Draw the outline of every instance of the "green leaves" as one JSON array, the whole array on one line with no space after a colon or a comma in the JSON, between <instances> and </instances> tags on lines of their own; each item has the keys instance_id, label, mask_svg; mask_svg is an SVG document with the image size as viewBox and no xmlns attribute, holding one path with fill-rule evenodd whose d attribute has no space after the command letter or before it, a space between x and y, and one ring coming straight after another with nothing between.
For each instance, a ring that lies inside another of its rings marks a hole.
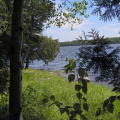
<instances>
[{"instance_id":1,"label":"green leaves","mask_svg":"<svg viewBox=\"0 0 120 120\"><path fill-rule=\"evenodd\" d=\"M63 108L58 109L60 110L61 116L65 111L65 109Z\"/></svg>"},{"instance_id":2,"label":"green leaves","mask_svg":"<svg viewBox=\"0 0 120 120\"><path fill-rule=\"evenodd\" d=\"M70 113L72 117L76 117L76 114L78 114L74 111L70 111Z\"/></svg>"},{"instance_id":3,"label":"green leaves","mask_svg":"<svg viewBox=\"0 0 120 120\"><path fill-rule=\"evenodd\" d=\"M52 105L55 104L59 109L61 105L62 105L64 104L60 102L55 100L55 96L53 95L51 95L50 98L51 101L53 101L53 104L50 105ZM61 109L61 111L62 111L62 110Z\"/></svg>"},{"instance_id":4,"label":"green leaves","mask_svg":"<svg viewBox=\"0 0 120 120\"><path fill-rule=\"evenodd\" d=\"M58 101L55 101L54 103L59 109L61 105L62 105L64 104Z\"/></svg>"},{"instance_id":5,"label":"green leaves","mask_svg":"<svg viewBox=\"0 0 120 120\"><path fill-rule=\"evenodd\" d=\"M111 98L105 100L103 104L103 109L107 108L107 110L111 113L113 113L114 107L113 103L116 99L118 97L114 96L109 97Z\"/></svg>"},{"instance_id":6,"label":"green leaves","mask_svg":"<svg viewBox=\"0 0 120 120\"><path fill-rule=\"evenodd\" d=\"M73 106L73 107L75 111L80 110L80 104L79 103L75 103Z\"/></svg>"},{"instance_id":7,"label":"green leaves","mask_svg":"<svg viewBox=\"0 0 120 120\"><path fill-rule=\"evenodd\" d=\"M69 111L70 113L69 108L73 108L69 106L66 106L64 109L67 114L69 115Z\"/></svg>"},{"instance_id":8,"label":"green leaves","mask_svg":"<svg viewBox=\"0 0 120 120\"><path fill-rule=\"evenodd\" d=\"M70 58L69 60L69 64L68 64L64 66L66 73L70 72L68 71L73 72L73 70L76 66L76 63L73 58Z\"/></svg>"},{"instance_id":9,"label":"green leaves","mask_svg":"<svg viewBox=\"0 0 120 120\"><path fill-rule=\"evenodd\" d=\"M83 78L82 81L82 85L83 83L82 90L86 95L87 93L87 83Z\"/></svg>"},{"instance_id":10,"label":"green leaves","mask_svg":"<svg viewBox=\"0 0 120 120\"><path fill-rule=\"evenodd\" d=\"M82 98L86 103L87 99L86 97L85 97Z\"/></svg>"},{"instance_id":11,"label":"green leaves","mask_svg":"<svg viewBox=\"0 0 120 120\"><path fill-rule=\"evenodd\" d=\"M78 71L79 76L84 77L85 75L85 69L81 68L79 68Z\"/></svg>"},{"instance_id":12,"label":"green leaves","mask_svg":"<svg viewBox=\"0 0 120 120\"><path fill-rule=\"evenodd\" d=\"M106 99L103 104L103 109L108 105L109 101L109 99Z\"/></svg>"},{"instance_id":13,"label":"green leaves","mask_svg":"<svg viewBox=\"0 0 120 120\"><path fill-rule=\"evenodd\" d=\"M118 97L116 98L120 100L120 96L116 96Z\"/></svg>"},{"instance_id":14,"label":"green leaves","mask_svg":"<svg viewBox=\"0 0 120 120\"><path fill-rule=\"evenodd\" d=\"M109 99L110 103L112 103L116 100L116 96L111 96Z\"/></svg>"},{"instance_id":15,"label":"green leaves","mask_svg":"<svg viewBox=\"0 0 120 120\"><path fill-rule=\"evenodd\" d=\"M75 90L77 91L81 91L79 90L83 87L80 85L75 85Z\"/></svg>"},{"instance_id":16,"label":"green leaves","mask_svg":"<svg viewBox=\"0 0 120 120\"><path fill-rule=\"evenodd\" d=\"M52 23L55 23L53 24L59 27L61 27L61 26L66 24L67 23L68 23L71 29L72 31L73 29L73 25L74 23L78 23L80 24L82 20L79 16L78 18L78 15L86 17L88 17L88 15L86 13L87 8L86 5L89 4L85 1L77 2L79 1L69 2L67 3L69 4L66 4L67 2L68 1L61 3L63 4L58 4L58 6L56 10L55 11L54 17L53 18L49 24L48 22L49 26L51 22ZM63 8L64 5L64 10Z\"/></svg>"},{"instance_id":17,"label":"green leaves","mask_svg":"<svg viewBox=\"0 0 120 120\"><path fill-rule=\"evenodd\" d=\"M73 60L72 64L73 70L76 66L76 62L74 61Z\"/></svg>"},{"instance_id":18,"label":"green leaves","mask_svg":"<svg viewBox=\"0 0 120 120\"><path fill-rule=\"evenodd\" d=\"M55 96L53 95L51 95L50 98L51 101L55 101Z\"/></svg>"},{"instance_id":19,"label":"green leaves","mask_svg":"<svg viewBox=\"0 0 120 120\"><path fill-rule=\"evenodd\" d=\"M43 93L42 92L43 97L42 100L42 104L46 104L49 100L49 97Z\"/></svg>"},{"instance_id":20,"label":"green leaves","mask_svg":"<svg viewBox=\"0 0 120 120\"><path fill-rule=\"evenodd\" d=\"M116 99L117 98L119 97L117 96L110 96L110 98L105 100L103 104L103 112L107 110L108 111L111 113L113 113L114 109L114 104L113 103ZM98 108L97 112L96 110L96 116L95 114L96 117L100 115L102 112L101 108Z\"/></svg>"},{"instance_id":21,"label":"green leaves","mask_svg":"<svg viewBox=\"0 0 120 120\"><path fill-rule=\"evenodd\" d=\"M99 109L96 111L95 117L99 116L101 113L101 108L97 108Z\"/></svg>"},{"instance_id":22,"label":"green leaves","mask_svg":"<svg viewBox=\"0 0 120 120\"><path fill-rule=\"evenodd\" d=\"M113 113L114 107L114 105L112 104L108 104L107 109L110 113Z\"/></svg>"},{"instance_id":23,"label":"green leaves","mask_svg":"<svg viewBox=\"0 0 120 120\"><path fill-rule=\"evenodd\" d=\"M82 92L81 94L80 92L76 94L78 99L80 100L82 97Z\"/></svg>"},{"instance_id":24,"label":"green leaves","mask_svg":"<svg viewBox=\"0 0 120 120\"><path fill-rule=\"evenodd\" d=\"M84 110L88 111L89 109L89 108L87 103L84 103L83 106Z\"/></svg>"},{"instance_id":25,"label":"green leaves","mask_svg":"<svg viewBox=\"0 0 120 120\"><path fill-rule=\"evenodd\" d=\"M88 120L88 118L84 115L83 114L80 116L82 120Z\"/></svg>"},{"instance_id":26,"label":"green leaves","mask_svg":"<svg viewBox=\"0 0 120 120\"><path fill-rule=\"evenodd\" d=\"M69 63L71 66L74 61L74 59L72 58L69 59Z\"/></svg>"},{"instance_id":27,"label":"green leaves","mask_svg":"<svg viewBox=\"0 0 120 120\"><path fill-rule=\"evenodd\" d=\"M118 87L114 87L112 91L117 91L119 88Z\"/></svg>"},{"instance_id":28,"label":"green leaves","mask_svg":"<svg viewBox=\"0 0 120 120\"><path fill-rule=\"evenodd\" d=\"M80 115L81 119L84 120L88 120L86 116L87 115L82 114L83 112L83 110L88 111L89 109L89 107L87 103L87 99L85 96L84 98L82 92L79 91L82 90L86 95L87 91L87 83L83 78L86 74L85 69L81 68L78 71L78 72L80 76L80 78L78 80L78 84L76 84L74 88L75 88L75 91L77 91L76 95L77 99L78 97L79 103L74 103L73 107L69 106L65 106L63 109L61 106L62 105L61 102L57 101L55 101L55 97L54 95L50 96L50 100L54 101L53 104L55 104L59 109L61 114L65 113L66 112L69 117L70 120L77 120L76 117L77 114ZM70 57L69 62L65 67L66 69L66 73L71 72L73 72L73 70L76 66L76 63L72 57L71 59ZM73 74L68 75L69 84L70 83L73 81L74 81L75 77L75 74L71 73ZM66 61L68 60L67 58ZM83 107L81 106L83 105ZM83 104L82 103L83 101Z\"/></svg>"},{"instance_id":29,"label":"green leaves","mask_svg":"<svg viewBox=\"0 0 120 120\"><path fill-rule=\"evenodd\" d=\"M75 79L75 75L74 74L70 74L68 77L69 83L73 81Z\"/></svg>"}]
</instances>

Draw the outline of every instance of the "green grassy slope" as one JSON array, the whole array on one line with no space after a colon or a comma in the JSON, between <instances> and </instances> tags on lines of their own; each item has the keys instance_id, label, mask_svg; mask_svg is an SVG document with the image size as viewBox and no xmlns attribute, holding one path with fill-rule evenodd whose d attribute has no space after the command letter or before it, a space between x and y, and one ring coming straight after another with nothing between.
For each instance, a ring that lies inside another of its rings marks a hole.
<instances>
[{"instance_id":1,"label":"green grassy slope","mask_svg":"<svg viewBox=\"0 0 120 120\"><path fill-rule=\"evenodd\" d=\"M27 70L23 70L23 110L24 120L37 120L41 119L42 120L70 120L65 112L62 116L60 113L58 108L54 105L50 106L51 102L46 103L48 104L43 104L42 102L42 98L44 98L46 96L55 95L56 99L57 100L62 102L63 104L63 106L69 105L74 106L72 105L76 102L78 102L78 100L76 97L76 92L74 89L75 82L69 84L68 80L64 78L59 76L57 73L51 72L42 71L38 70L29 69ZM103 106L103 101L108 98L112 95L115 95L116 93L111 92L112 88L108 88L107 86L103 85L96 85L92 83L89 83L88 86L88 92L86 96L88 100L89 108L89 112L86 112L87 116L88 116L89 120L94 120L98 119L94 117L97 109L98 108ZM119 116L118 112L120 112L120 106L119 108L120 101L116 101L114 110L115 109L113 114L109 113L104 114L99 117L105 120L119 120Z\"/></svg>"}]
</instances>

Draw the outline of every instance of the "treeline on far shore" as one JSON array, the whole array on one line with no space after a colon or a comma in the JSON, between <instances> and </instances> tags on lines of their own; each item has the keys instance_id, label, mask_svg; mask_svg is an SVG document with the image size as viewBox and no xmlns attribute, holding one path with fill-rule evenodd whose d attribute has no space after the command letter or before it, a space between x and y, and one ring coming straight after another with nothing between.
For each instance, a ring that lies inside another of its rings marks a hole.
<instances>
[{"instance_id":1,"label":"treeline on far shore","mask_svg":"<svg viewBox=\"0 0 120 120\"><path fill-rule=\"evenodd\" d=\"M91 42L94 40L73 40L73 41L59 42L59 45L62 46L73 46L86 45L86 44L90 45L94 42ZM113 38L108 38L108 39L110 42L110 44L120 44L120 37L111 37Z\"/></svg>"}]
</instances>

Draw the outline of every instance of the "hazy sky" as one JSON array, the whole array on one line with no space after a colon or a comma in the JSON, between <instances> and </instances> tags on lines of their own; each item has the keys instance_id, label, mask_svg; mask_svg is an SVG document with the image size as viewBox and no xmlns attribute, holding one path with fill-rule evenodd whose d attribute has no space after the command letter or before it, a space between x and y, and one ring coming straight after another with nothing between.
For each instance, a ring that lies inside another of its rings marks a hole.
<instances>
[{"instance_id":1,"label":"hazy sky","mask_svg":"<svg viewBox=\"0 0 120 120\"><path fill-rule=\"evenodd\" d=\"M100 36L101 35L104 35L106 37L120 37L120 34L118 34L120 31L120 22L116 19L111 20L113 21L109 21L105 22L101 20L99 20L100 17L96 15L92 15L91 13L93 9L92 8L88 8L87 12L89 15L89 17L87 18L83 18L83 20L82 24L74 24L73 26L74 30L71 31L71 30L68 26L67 24L63 26L60 28L56 27L52 25L50 28L44 29L43 34L48 36L52 36L53 39L59 39L59 43L60 42L68 41L77 40L75 39L79 37L79 35L82 36L82 31L85 31L87 33L91 31L91 29L95 29L95 30L99 31Z\"/></svg>"}]
</instances>

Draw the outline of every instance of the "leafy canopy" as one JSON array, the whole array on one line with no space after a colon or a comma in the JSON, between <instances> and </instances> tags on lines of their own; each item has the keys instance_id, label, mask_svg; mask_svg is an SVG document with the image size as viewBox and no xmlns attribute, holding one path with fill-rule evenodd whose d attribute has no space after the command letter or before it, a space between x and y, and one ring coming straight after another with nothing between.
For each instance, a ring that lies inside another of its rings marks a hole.
<instances>
[{"instance_id":1,"label":"leafy canopy","mask_svg":"<svg viewBox=\"0 0 120 120\"><path fill-rule=\"evenodd\" d=\"M30 56L33 61L34 59L41 60L47 64L49 62L54 60L57 55L59 51L59 48L58 41L56 38L55 40L51 38L53 37L42 36L39 36L35 35L34 34L33 41L37 41L33 43L32 46L31 50L30 51L31 55L30 53Z\"/></svg>"},{"instance_id":2,"label":"leafy canopy","mask_svg":"<svg viewBox=\"0 0 120 120\"><path fill-rule=\"evenodd\" d=\"M79 18L79 16L83 16L87 18L89 15L86 14L88 2L86 0L76 1L72 2L68 0L63 0L60 4L56 5L58 6L53 17L50 19L49 20L47 24L47 27L50 27L51 24L54 24L56 26L61 27L61 26L66 24L67 22L71 28L72 31L73 29L73 24L77 22L80 24L81 22L82 24L82 18Z\"/></svg>"}]
</instances>

